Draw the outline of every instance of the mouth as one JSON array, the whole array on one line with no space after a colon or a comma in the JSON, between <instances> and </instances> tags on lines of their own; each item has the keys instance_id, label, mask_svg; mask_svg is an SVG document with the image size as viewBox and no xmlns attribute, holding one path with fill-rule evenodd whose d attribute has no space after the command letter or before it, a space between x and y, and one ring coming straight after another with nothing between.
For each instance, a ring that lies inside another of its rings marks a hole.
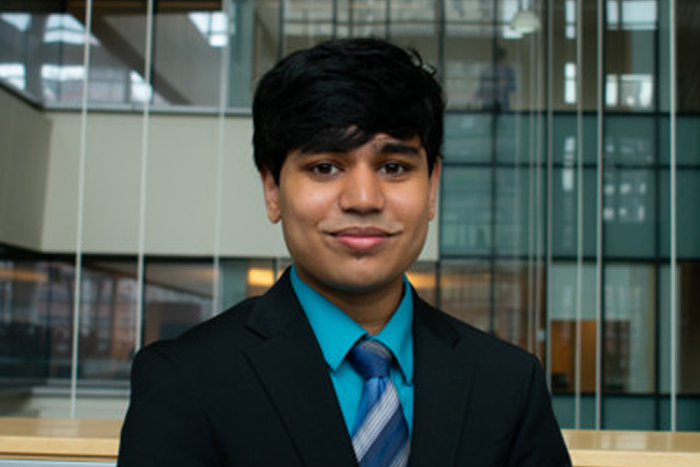
<instances>
[{"instance_id":1,"label":"mouth","mask_svg":"<svg viewBox=\"0 0 700 467\"><path fill-rule=\"evenodd\" d=\"M330 232L330 235L349 249L357 251L368 251L380 246L397 234L397 233L374 227L349 227Z\"/></svg>"}]
</instances>

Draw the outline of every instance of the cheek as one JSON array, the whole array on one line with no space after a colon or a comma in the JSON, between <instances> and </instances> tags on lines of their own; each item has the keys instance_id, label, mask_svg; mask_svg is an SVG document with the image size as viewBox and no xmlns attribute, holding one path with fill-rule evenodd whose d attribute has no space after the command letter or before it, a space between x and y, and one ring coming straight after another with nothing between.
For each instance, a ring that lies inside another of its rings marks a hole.
<instances>
[{"instance_id":1,"label":"cheek","mask_svg":"<svg viewBox=\"0 0 700 467\"><path fill-rule=\"evenodd\" d=\"M289 228L292 224L297 228L308 228L316 224L329 215L332 209L332 199L326 193L321 190L304 189L304 187L292 187L289 191L285 193L280 203L283 223L287 223Z\"/></svg>"},{"instance_id":2,"label":"cheek","mask_svg":"<svg viewBox=\"0 0 700 467\"><path fill-rule=\"evenodd\" d=\"M429 221L431 216L430 202L426 196L416 194L422 192L419 190L411 190L396 196L392 204L394 208L396 215L400 217L404 223L410 223L418 226Z\"/></svg>"}]
</instances>

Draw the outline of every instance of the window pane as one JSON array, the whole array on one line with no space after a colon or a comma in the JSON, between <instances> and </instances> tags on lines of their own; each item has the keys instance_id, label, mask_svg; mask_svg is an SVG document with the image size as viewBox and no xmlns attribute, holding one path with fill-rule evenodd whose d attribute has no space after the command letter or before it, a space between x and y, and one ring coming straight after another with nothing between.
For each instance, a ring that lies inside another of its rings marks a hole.
<instances>
[{"instance_id":1,"label":"window pane","mask_svg":"<svg viewBox=\"0 0 700 467\"><path fill-rule=\"evenodd\" d=\"M474 113L470 114L458 114L454 113L445 115L445 133L444 154L446 161L452 162L454 161L487 162L491 160L493 151L492 142L492 121L494 117L489 114Z\"/></svg>"},{"instance_id":2,"label":"window pane","mask_svg":"<svg viewBox=\"0 0 700 467\"><path fill-rule=\"evenodd\" d=\"M491 319L492 298L491 289L491 271L488 262L472 261L444 261L441 266L440 283L441 305L444 311L484 331L492 330Z\"/></svg>"},{"instance_id":3,"label":"window pane","mask_svg":"<svg viewBox=\"0 0 700 467\"><path fill-rule=\"evenodd\" d=\"M545 285L542 265L533 264L529 266L523 262L498 262L496 266L495 289L495 334L499 337L537 355L544 364L544 333L545 325L543 309Z\"/></svg>"},{"instance_id":4,"label":"window pane","mask_svg":"<svg viewBox=\"0 0 700 467\"><path fill-rule=\"evenodd\" d=\"M553 124L553 151L552 158L555 163L563 163L568 165L577 163L578 129L578 120L576 115L570 114L559 113L554 115ZM584 115L582 120L584 164L597 163L597 118L593 115Z\"/></svg>"},{"instance_id":5,"label":"window pane","mask_svg":"<svg viewBox=\"0 0 700 467\"><path fill-rule=\"evenodd\" d=\"M82 298L79 330L79 379L82 386L103 386L108 383L118 381L126 383L129 379L131 359L134 353L135 341L134 337L137 293L136 277L137 269L136 260L128 261L91 260L87 258L83 263L82 280Z\"/></svg>"},{"instance_id":6,"label":"window pane","mask_svg":"<svg viewBox=\"0 0 700 467\"><path fill-rule=\"evenodd\" d=\"M444 172L443 179L441 226L440 232L441 238L441 250L444 255L488 254L491 247L491 194L490 169L464 169L456 167Z\"/></svg>"},{"instance_id":7,"label":"window pane","mask_svg":"<svg viewBox=\"0 0 700 467\"><path fill-rule=\"evenodd\" d=\"M482 106L482 100L479 95L480 75L493 61L493 54L494 12L498 2L484 2L472 0L446 0L445 5L445 29L446 35L444 45L444 67L443 74L448 106L453 109L469 109L480 110Z\"/></svg>"},{"instance_id":8,"label":"window pane","mask_svg":"<svg viewBox=\"0 0 700 467\"><path fill-rule=\"evenodd\" d=\"M62 352L62 357L70 356L71 336L70 314L66 303L60 306L59 297L67 297L71 284L66 280L65 287L52 291L52 285L61 279L60 269L53 268L50 262L6 258L0 261L0 387L27 387L38 384L44 384L49 377L58 376L66 376L70 372L64 367L52 366L51 354Z\"/></svg>"},{"instance_id":9,"label":"window pane","mask_svg":"<svg viewBox=\"0 0 700 467\"><path fill-rule=\"evenodd\" d=\"M154 90L150 83L146 83L145 62L147 20L147 3L121 3L108 5L96 3L93 10L92 29L91 33L94 37L90 51L89 90L89 102L93 106L121 107L141 104L147 101L162 102L175 98L164 88ZM71 56L63 56L60 66L68 71L73 67L83 67L83 45L65 45ZM82 96L75 91L59 101L79 107ZM57 88L63 90L67 84L73 87L81 84L78 75L74 81L61 81L56 83ZM84 11L77 7L73 14L77 17L82 17Z\"/></svg>"},{"instance_id":10,"label":"window pane","mask_svg":"<svg viewBox=\"0 0 700 467\"><path fill-rule=\"evenodd\" d=\"M214 273L211 262L199 261L186 262L164 261L156 261L152 260L147 263L145 274L146 278L145 293L144 334L144 345L157 340L176 337L194 325L212 316L214 312L212 308L212 297Z\"/></svg>"},{"instance_id":11,"label":"window pane","mask_svg":"<svg viewBox=\"0 0 700 467\"><path fill-rule=\"evenodd\" d=\"M556 256L577 256L579 229L583 234L583 248L585 256L594 256L596 249L596 188L597 182L595 169L584 169L583 186L583 225L579 227L578 216L578 172L576 167L572 165L553 171L554 180L552 181L553 189L552 199L553 209L553 251Z\"/></svg>"},{"instance_id":12,"label":"window pane","mask_svg":"<svg viewBox=\"0 0 700 467\"><path fill-rule=\"evenodd\" d=\"M238 32L235 27L238 11L236 3L232 3L232 16L230 24L233 26L232 35L228 34L229 19L224 11L207 8L203 5L196 10L167 8L166 2L160 1L155 11L153 53L153 86L165 99L160 105L180 105L215 108L219 105L221 89L220 77L223 52L229 41ZM240 83L241 89L249 88Z\"/></svg>"},{"instance_id":13,"label":"window pane","mask_svg":"<svg viewBox=\"0 0 700 467\"><path fill-rule=\"evenodd\" d=\"M536 239L543 239L545 234L545 204L544 199L545 181L541 178L544 174L542 170L531 170L527 168L515 169L508 169L502 168L496 172L497 191L496 196L496 247L498 255L512 255L517 257L530 254L544 254L544 244ZM540 178L538 188L538 174Z\"/></svg>"},{"instance_id":14,"label":"window pane","mask_svg":"<svg viewBox=\"0 0 700 467\"><path fill-rule=\"evenodd\" d=\"M677 189L676 193L677 211L677 253L680 258L691 259L700 259L700 212L698 206L698 200L700 200L700 170L692 169L678 169L677 174ZM670 214L671 210L670 195L670 173L663 169L660 173L659 214L659 234L660 255L667 259L670 255Z\"/></svg>"},{"instance_id":15,"label":"window pane","mask_svg":"<svg viewBox=\"0 0 700 467\"><path fill-rule=\"evenodd\" d=\"M221 310L215 310L218 312L235 305L246 298L263 294L272 286L275 280L273 260L255 259L226 259L221 262L220 270L221 276L221 283L222 305Z\"/></svg>"},{"instance_id":16,"label":"window pane","mask_svg":"<svg viewBox=\"0 0 700 467\"><path fill-rule=\"evenodd\" d=\"M284 36L283 41L283 56L300 49L310 47L325 40L332 38L334 34L334 18L333 3L325 0L285 0L284 4L283 23Z\"/></svg>"},{"instance_id":17,"label":"window pane","mask_svg":"<svg viewBox=\"0 0 700 467\"><path fill-rule=\"evenodd\" d=\"M73 339L73 293L74 267L57 262L19 258L15 255L8 255L0 263L0 388L13 390L19 397L11 399L4 410L5 414L13 416L42 416L69 417L67 389L70 383ZM45 405L35 403L47 391L52 393L52 407L47 412Z\"/></svg>"},{"instance_id":18,"label":"window pane","mask_svg":"<svg viewBox=\"0 0 700 467\"><path fill-rule=\"evenodd\" d=\"M656 217L655 192L655 176L651 170L627 170L610 167L605 169L604 178L604 195L603 218L605 222L605 254L611 256L652 258L656 255L655 236Z\"/></svg>"},{"instance_id":19,"label":"window pane","mask_svg":"<svg viewBox=\"0 0 700 467\"><path fill-rule=\"evenodd\" d=\"M678 165L691 165L696 166L700 165L700 116L696 115L678 115L676 118L676 124L677 152L676 157ZM660 125L659 136L660 141L659 143L660 163L666 165L670 164L670 126L668 117L659 117L658 120Z\"/></svg>"},{"instance_id":20,"label":"window pane","mask_svg":"<svg viewBox=\"0 0 700 467\"><path fill-rule=\"evenodd\" d=\"M610 115L605 118L605 162L610 163L630 165L642 165L649 166L655 163L656 157L657 139L656 120L653 116L630 115ZM595 139L589 143L595 145Z\"/></svg>"},{"instance_id":21,"label":"window pane","mask_svg":"<svg viewBox=\"0 0 700 467\"><path fill-rule=\"evenodd\" d=\"M656 377L655 362L655 337L656 333L655 318L656 299L654 270L652 266L632 264L610 264L605 267L605 297L604 301L605 327L604 349L605 353L604 374L605 389L609 391L628 393L649 393L654 390Z\"/></svg>"},{"instance_id":22,"label":"window pane","mask_svg":"<svg viewBox=\"0 0 700 467\"><path fill-rule=\"evenodd\" d=\"M388 0L383 1L363 0L338 0L337 27L338 37L355 37L362 36L387 37L388 31Z\"/></svg>"},{"instance_id":23,"label":"window pane","mask_svg":"<svg viewBox=\"0 0 700 467\"><path fill-rule=\"evenodd\" d=\"M596 312L595 265L584 264L581 273L582 291L578 290L578 272L576 263L555 263L548 273L548 317L550 323L552 390L559 393L573 392L576 386L576 365L577 333L580 333L581 377L579 382L582 392L595 392L595 346L597 329L596 320ZM577 322L578 299L581 299L581 321Z\"/></svg>"},{"instance_id":24,"label":"window pane","mask_svg":"<svg viewBox=\"0 0 700 467\"><path fill-rule=\"evenodd\" d=\"M495 145L496 157L499 162L518 164L526 164L530 162L530 159L537 150L535 146L538 138L535 132L544 133L538 125L542 125L544 120L530 114L518 113L507 113L493 115L494 122L496 126ZM544 142L544 137L539 140Z\"/></svg>"}]
</instances>

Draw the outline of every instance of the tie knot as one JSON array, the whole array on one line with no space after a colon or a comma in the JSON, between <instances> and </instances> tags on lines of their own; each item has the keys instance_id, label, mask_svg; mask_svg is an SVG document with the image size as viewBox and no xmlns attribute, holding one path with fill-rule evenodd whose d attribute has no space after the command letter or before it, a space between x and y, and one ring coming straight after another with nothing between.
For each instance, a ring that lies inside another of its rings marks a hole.
<instances>
[{"instance_id":1,"label":"tie knot","mask_svg":"<svg viewBox=\"0 0 700 467\"><path fill-rule=\"evenodd\" d=\"M353 366L364 379L388 377L391 364L393 360L393 356L389 349L379 342L374 340L363 340L357 342L350 351L348 356L350 362Z\"/></svg>"}]
</instances>

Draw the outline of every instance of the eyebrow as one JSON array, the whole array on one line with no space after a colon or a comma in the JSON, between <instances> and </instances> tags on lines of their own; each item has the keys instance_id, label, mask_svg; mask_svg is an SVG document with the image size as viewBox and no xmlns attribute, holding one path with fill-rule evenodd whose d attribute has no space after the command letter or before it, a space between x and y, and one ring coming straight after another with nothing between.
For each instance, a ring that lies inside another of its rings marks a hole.
<instances>
[{"instance_id":1,"label":"eyebrow","mask_svg":"<svg viewBox=\"0 0 700 467\"><path fill-rule=\"evenodd\" d=\"M417 157L421 156L420 147L409 143L398 140L390 140L386 141L378 141L372 144L377 154L387 155L392 154L399 154ZM295 157L300 158L310 157L328 152L335 153L342 153L354 149L354 147L347 148L336 144L327 144L325 145L320 145L311 149L301 149L296 153Z\"/></svg>"},{"instance_id":2,"label":"eyebrow","mask_svg":"<svg viewBox=\"0 0 700 467\"><path fill-rule=\"evenodd\" d=\"M377 144L377 152L381 154L400 154L412 156L420 156L420 149L417 147L408 143L397 141L389 141L385 142L381 142Z\"/></svg>"}]
</instances>

